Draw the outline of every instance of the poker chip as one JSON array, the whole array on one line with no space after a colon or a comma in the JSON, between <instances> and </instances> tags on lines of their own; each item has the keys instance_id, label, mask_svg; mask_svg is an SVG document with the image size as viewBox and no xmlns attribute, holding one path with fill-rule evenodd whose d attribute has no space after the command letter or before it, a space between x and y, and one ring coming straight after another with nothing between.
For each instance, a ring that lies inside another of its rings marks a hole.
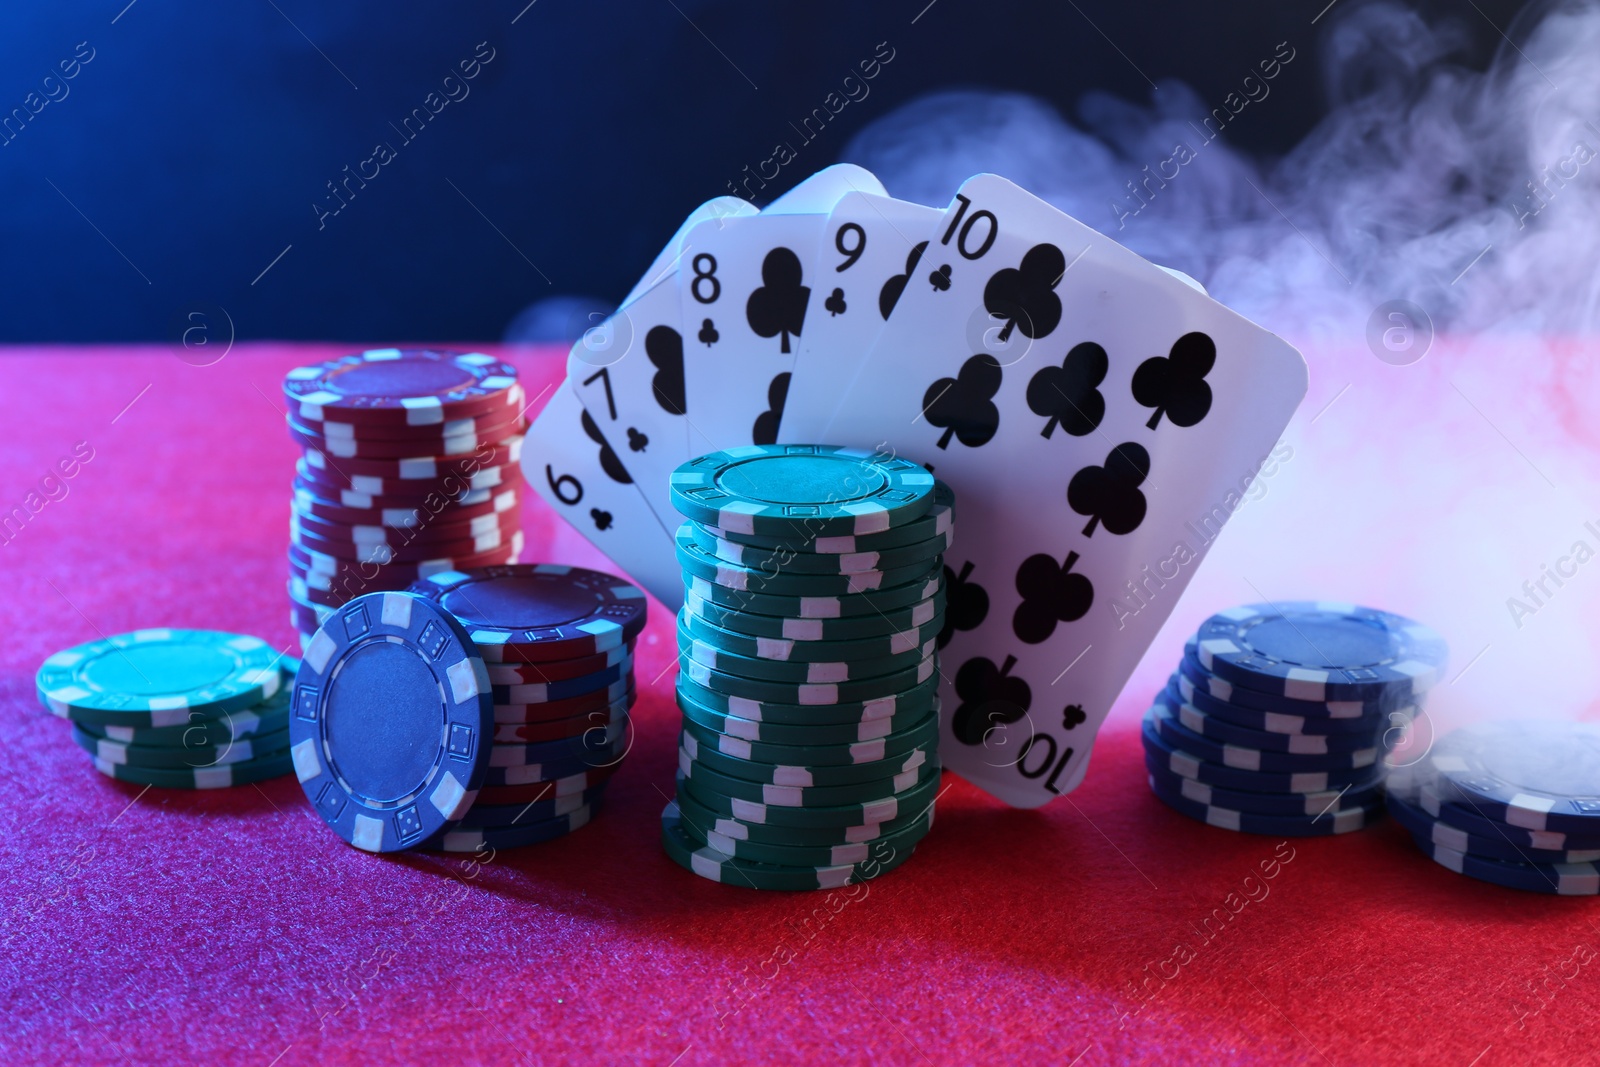
<instances>
[{"instance_id":1,"label":"poker chip","mask_svg":"<svg viewBox=\"0 0 1600 1067\"><path fill-rule=\"evenodd\" d=\"M293 768L290 752L283 751L244 762L192 768L152 768L112 762L96 757L91 760L95 769L105 776L135 784L160 787L201 790L225 788L258 782L288 774Z\"/></svg>"},{"instance_id":2,"label":"poker chip","mask_svg":"<svg viewBox=\"0 0 1600 1067\"><path fill-rule=\"evenodd\" d=\"M564 759L522 764L490 767L484 780L486 787L525 786L564 780L590 771L614 767L626 755L629 738L620 736L604 749L594 752L582 752Z\"/></svg>"},{"instance_id":3,"label":"poker chip","mask_svg":"<svg viewBox=\"0 0 1600 1067\"><path fill-rule=\"evenodd\" d=\"M1196 641L1190 638L1178 669L1182 679L1192 687L1244 713L1251 713L1302 725L1292 730L1285 728L1279 732L1336 732L1342 729L1361 729L1360 721L1368 720L1384 712L1383 700L1312 701L1260 692L1240 687L1217 677L1200 665ZM1409 703L1411 699L1408 693L1404 702Z\"/></svg>"},{"instance_id":4,"label":"poker chip","mask_svg":"<svg viewBox=\"0 0 1600 1067\"><path fill-rule=\"evenodd\" d=\"M897 653L878 657L833 661L792 661L748 656L718 648L711 642L693 637L680 620L677 637L680 656L711 669L748 678L797 684L827 684L868 679L913 668L931 657L935 650L935 637L929 637L922 645Z\"/></svg>"},{"instance_id":5,"label":"poker chip","mask_svg":"<svg viewBox=\"0 0 1600 1067\"><path fill-rule=\"evenodd\" d=\"M923 581L941 558L936 556L894 569L881 571L873 570L841 574L800 573L784 568L754 569L722 561L695 541L687 531L691 524L685 523L680 526L674 537L676 557L686 576L694 576L729 590L792 597L837 597L900 587L913 582Z\"/></svg>"},{"instance_id":6,"label":"poker chip","mask_svg":"<svg viewBox=\"0 0 1600 1067\"><path fill-rule=\"evenodd\" d=\"M1333 753L1349 753L1376 747L1380 739L1377 735L1384 725L1381 719L1374 725L1372 733L1307 734L1299 733L1283 733L1255 730L1209 714L1197 705L1183 699L1176 674L1163 694L1169 705L1176 710L1178 724L1193 733L1219 743L1257 750L1287 753L1294 755L1325 755Z\"/></svg>"},{"instance_id":7,"label":"poker chip","mask_svg":"<svg viewBox=\"0 0 1600 1067\"><path fill-rule=\"evenodd\" d=\"M746 781L784 787L848 786L894 778L907 773L914 773L927 764L928 747L919 747L883 760L810 766L802 764L780 764L733 756L709 745L702 745L697 737L686 730L680 738L680 755L715 772Z\"/></svg>"},{"instance_id":8,"label":"poker chip","mask_svg":"<svg viewBox=\"0 0 1600 1067\"><path fill-rule=\"evenodd\" d=\"M432 433L425 438L420 435L382 437L356 434L348 424L331 424L340 428L333 433L322 433L309 424L288 416L287 423L291 438L302 447L319 451L335 458L402 459L422 454L452 458L472 453L525 432L528 424L524 418L504 419L492 423L468 420L447 424L454 427L466 423L466 428L454 433Z\"/></svg>"},{"instance_id":9,"label":"poker chip","mask_svg":"<svg viewBox=\"0 0 1600 1067\"><path fill-rule=\"evenodd\" d=\"M186 724L198 718L214 718L252 707L273 696L281 685L277 652L259 638L211 630L144 629L76 646L48 657L36 673L36 688L41 702L50 712L82 724L136 728L160 728Z\"/></svg>"},{"instance_id":10,"label":"poker chip","mask_svg":"<svg viewBox=\"0 0 1600 1067\"><path fill-rule=\"evenodd\" d=\"M578 760L587 761L586 766L595 766L616 761L616 745L626 740L630 721L626 713L621 713L605 722L597 723L581 733L551 740L527 742L520 739L501 741L497 726L490 754L490 767L529 766Z\"/></svg>"},{"instance_id":11,"label":"poker chip","mask_svg":"<svg viewBox=\"0 0 1600 1067\"><path fill-rule=\"evenodd\" d=\"M1503 887L1544 894L1570 896L1591 896L1600 894L1600 867L1593 863L1569 863L1549 864L1513 863L1468 854L1416 839L1418 846L1438 864L1459 874Z\"/></svg>"},{"instance_id":12,"label":"poker chip","mask_svg":"<svg viewBox=\"0 0 1600 1067\"><path fill-rule=\"evenodd\" d=\"M823 742L814 734L796 732L793 736L801 737L806 744L791 744L739 736L685 715L680 743L690 751L711 749L741 760L757 760L766 765L787 766L847 766L856 763L879 763L927 745L939 734L939 713L930 712L905 728L868 737L852 737L846 741ZM873 725L891 726L896 720L879 719ZM764 723L749 723L761 729Z\"/></svg>"},{"instance_id":13,"label":"poker chip","mask_svg":"<svg viewBox=\"0 0 1600 1067\"><path fill-rule=\"evenodd\" d=\"M440 524L468 525L474 533L481 532L480 522L498 528L511 521L507 514L517 515L519 502L517 489L509 488L486 493L486 499L470 504L459 503L441 495L432 502L395 507L374 506L354 507L323 498L306 485L295 484L292 497L292 509L298 514L348 526L403 530L433 527Z\"/></svg>"},{"instance_id":14,"label":"poker chip","mask_svg":"<svg viewBox=\"0 0 1600 1067\"><path fill-rule=\"evenodd\" d=\"M1150 715L1150 720L1161 737L1174 746L1205 760L1245 770L1281 772L1359 769L1375 767L1380 752L1374 745L1345 752L1328 752L1311 754L1282 751L1266 751L1213 740L1186 726L1181 720L1182 708L1159 698ZM1191 708L1188 717L1199 720L1201 714Z\"/></svg>"},{"instance_id":15,"label":"poker chip","mask_svg":"<svg viewBox=\"0 0 1600 1067\"><path fill-rule=\"evenodd\" d=\"M683 829L677 803L669 802L662 814L662 839L665 850L673 861L702 878L727 884L765 890L796 891L837 888L878 877L898 867L913 855L914 843L897 848L885 842L881 849L862 862L839 865L810 867L773 865L733 857L706 846L698 847Z\"/></svg>"},{"instance_id":16,"label":"poker chip","mask_svg":"<svg viewBox=\"0 0 1600 1067\"><path fill-rule=\"evenodd\" d=\"M432 478L367 475L340 471L338 464L325 459L316 464L302 456L295 466L296 479L322 495L342 500L346 491L365 498L381 499L390 505L426 503L430 498L441 495L473 501L472 493L481 493L487 499L500 490L520 488L526 483L520 464L478 467L470 472L452 470Z\"/></svg>"},{"instance_id":17,"label":"poker chip","mask_svg":"<svg viewBox=\"0 0 1600 1067\"><path fill-rule=\"evenodd\" d=\"M1428 758L1442 794L1459 801L1486 818L1531 831L1600 835L1600 727L1590 724L1536 720L1477 724L1455 730L1439 740Z\"/></svg>"},{"instance_id":18,"label":"poker chip","mask_svg":"<svg viewBox=\"0 0 1600 1067\"><path fill-rule=\"evenodd\" d=\"M458 569L490 564L491 560L519 552L522 546L522 536L519 530L508 540L498 533L461 542L437 543L414 542L398 548L385 543L360 543L348 540L333 540L310 533L291 520L289 543L311 561L309 569L329 573L366 564L408 566L413 567L419 577L443 569Z\"/></svg>"},{"instance_id":19,"label":"poker chip","mask_svg":"<svg viewBox=\"0 0 1600 1067\"><path fill-rule=\"evenodd\" d=\"M495 704L495 722L502 725L535 724L610 713L631 708L637 697L634 678L621 679L607 687L574 697L538 703Z\"/></svg>"},{"instance_id":20,"label":"poker chip","mask_svg":"<svg viewBox=\"0 0 1600 1067\"><path fill-rule=\"evenodd\" d=\"M444 834L437 843L428 847L445 852L480 852L486 849L501 849L522 847L562 837L588 824L598 807L597 802L541 822L532 822L502 827L459 827Z\"/></svg>"},{"instance_id":21,"label":"poker chip","mask_svg":"<svg viewBox=\"0 0 1600 1067\"><path fill-rule=\"evenodd\" d=\"M1160 735L1153 720L1157 714L1168 714L1159 704L1143 717L1141 738L1148 757L1173 774L1225 789L1271 794L1300 794L1319 793L1347 788L1362 790L1381 782L1383 775L1382 764L1350 770L1292 771L1260 771L1240 768L1209 760L1175 746Z\"/></svg>"},{"instance_id":22,"label":"poker chip","mask_svg":"<svg viewBox=\"0 0 1600 1067\"><path fill-rule=\"evenodd\" d=\"M943 541L947 548L954 540L954 494L946 484L935 481L932 506L922 518L878 533L817 536L806 534L786 534L774 536L747 533L696 523L696 529L713 538L769 552L810 553L818 555L844 555L874 553L929 541Z\"/></svg>"},{"instance_id":23,"label":"poker chip","mask_svg":"<svg viewBox=\"0 0 1600 1067\"><path fill-rule=\"evenodd\" d=\"M335 456L311 447L303 448L305 466L317 477L324 475L343 481L352 481L358 477L375 478L385 482L434 482L452 475L471 481L479 472L521 463L521 438L513 436L478 449L464 456L417 455L395 458Z\"/></svg>"},{"instance_id":24,"label":"poker chip","mask_svg":"<svg viewBox=\"0 0 1600 1067\"><path fill-rule=\"evenodd\" d=\"M1196 635L1197 660L1209 672L1242 688L1308 701L1367 700L1386 695L1410 696L1427 691L1437 680L1447 658L1447 644L1434 630L1394 614L1340 602L1291 602L1243 606L1213 615L1202 624Z\"/></svg>"},{"instance_id":25,"label":"poker chip","mask_svg":"<svg viewBox=\"0 0 1600 1067\"><path fill-rule=\"evenodd\" d=\"M942 610L943 568L939 567L930 571L926 578L889 588L843 595L819 595L811 596L781 595L730 588L697 575L684 573L685 593L720 606L763 615L775 615L801 619L834 619L868 615L885 615L935 597Z\"/></svg>"},{"instance_id":26,"label":"poker chip","mask_svg":"<svg viewBox=\"0 0 1600 1067\"><path fill-rule=\"evenodd\" d=\"M513 367L482 353L457 353L423 350L375 349L290 371L282 385L292 417L312 425L338 421L359 428L408 428L439 425L449 420L501 413L510 418L520 414L525 399Z\"/></svg>"},{"instance_id":27,"label":"poker chip","mask_svg":"<svg viewBox=\"0 0 1600 1067\"><path fill-rule=\"evenodd\" d=\"M552 785L549 798L513 805L497 805L475 804L458 826L457 830L491 827L505 827L539 823L574 812L581 808L595 806L604 795L606 786L602 784L587 791L555 798Z\"/></svg>"},{"instance_id":28,"label":"poker chip","mask_svg":"<svg viewBox=\"0 0 1600 1067\"><path fill-rule=\"evenodd\" d=\"M549 660L532 663L511 664L493 663L487 667L491 683L498 685L513 685L566 680L631 662L632 646L623 645L598 654L563 660Z\"/></svg>"},{"instance_id":29,"label":"poker chip","mask_svg":"<svg viewBox=\"0 0 1600 1067\"><path fill-rule=\"evenodd\" d=\"M496 739L503 744L546 744L584 737L598 731L605 731L617 723L626 721L625 703L619 703L613 708L560 719L529 722L496 724Z\"/></svg>"},{"instance_id":30,"label":"poker chip","mask_svg":"<svg viewBox=\"0 0 1600 1067\"><path fill-rule=\"evenodd\" d=\"M698 457L679 466L670 477L672 504L689 519L735 533L812 536L871 534L910 523L926 515L933 503L934 477L925 468L901 458L856 449L808 445L772 445L730 449Z\"/></svg>"},{"instance_id":31,"label":"poker chip","mask_svg":"<svg viewBox=\"0 0 1600 1067\"><path fill-rule=\"evenodd\" d=\"M591 674L557 681L490 686L494 703L499 705L544 703L579 696L607 688L625 680L632 670L633 662L630 656L612 666Z\"/></svg>"},{"instance_id":32,"label":"poker chip","mask_svg":"<svg viewBox=\"0 0 1600 1067\"><path fill-rule=\"evenodd\" d=\"M937 638L944 621L944 552L953 534L953 494L920 467L853 450L808 446L778 446L717 453L680 466L672 478L672 499L687 518L674 537L687 591L676 631L680 668L676 688L681 717L676 800L664 815L663 846L680 865L707 878L756 888L801 889L840 884L878 872L868 841L902 861L929 830L940 778Z\"/></svg>"},{"instance_id":33,"label":"poker chip","mask_svg":"<svg viewBox=\"0 0 1600 1067\"><path fill-rule=\"evenodd\" d=\"M1556 850L1538 849L1516 843L1509 839L1509 835L1481 836L1460 828L1433 816L1399 792L1391 790L1387 797L1388 810L1425 850L1435 846L1501 861L1538 864L1587 863L1600 862L1600 848Z\"/></svg>"},{"instance_id":34,"label":"poker chip","mask_svg":"<svg viewBox=\"0 0 1600 1067\"><path fill-rule=\"evenodd\" d=\"M462 620L477 643L493 662L535 662L600 654L634 639L644 626L648 606L642 591L628 582L600 572L550 564L490 567L475 571L430 574L412 590L435 601Z\"/></svg>"},{"instance_id":35,"label":"poker chip","mask_svg":"<svg viewBox=\"0 0 1600 1067\"><path fill-rule=\"evenodd\" d=\"M503 438L507 434L494 432L500 427L521 424L527 421L522 413L513 414L503 409L495 408L483 414L446 419L442 422L391 426L355 423L342 420L335 414L320 422L309 422L299 419L294 412L286 413L286 419L291 425L313 435L332 440L385 441L441 441L470 435L495 440Z\"/></svg>"},{"instance_id":36,"label":"poker chip","mask_svg":"<svg viewBox=\"0 0 1600 1067\"><path fill-rule=\"evenodd\" d=\"M1168 790L1196 803L1258 814L1286 816L1313 816L1341 808L1369 805L1381 798L1381 783L1376 781L1363 788L1348 787L1312 793L1261 793L1217 787L1174 773L1147 752L1145 761L1148 774Z\"/></svg>"},{"instance_id":37,"label":"poker chip","mask_svg":"<svg viewBox=\"0 0 1600 1067\"><path fill-rule=\"evenodd\" d=\"M518 493L519 484L472 489L459 479L453 484L442 487L417 486L410 492L402 494L376 495L337 486L332 486L307 478L305 464L297 460L293 485L296 495L308 494L337 507L366 512L402 511L422 509L430 515L438 514L446 506L470 509L500 501L508 493Z\"/></svg>"},{"instance_id":38,"label":"poker chip","mask_svg":"<svg viewBox=\"0 0 1600 1067\"><path fill-rule=\"evenodd\" d=\"M713 832L733 840L779 847L826 848L866 843L917 826L930 826L934 809L931 805L888 821L840 827L818 827L768 826L758 823L749 823L716 813L695 801L688 793L680 793L677 799L681 818L692 834L703 839Z\"/></svg>"},{"instance_id":39,"label":"poker chip","mask_svg":"<svg viewBox=\"0 0 1600 1067\"><path fill-rule=\"evenodd\" d=\"M1152 775L1147 780L1153 793L1167 806L1193 819L1219 828L1254 834L1301 837L1338 835L1364 829L1381 818L1384 810L1381 800L1364 805L1333 809L1310 815L1268 815L1239 811L1193 801L1172 790Z\"/></svg>"},{"instance_id":40,"label":"poker chip","mask_svg":"<svg viewBox=\"0 0 1600 1067\"><path fill-rule=\"evenodd\" d=\"M816 618L772 616L721 605L696 595L691 589L684 598L684 613L691 621L702 620L724 631L762 638L798 642L839 643L885 637L943 621L944 600L941 594L914 603L908 607L893 609L880 613L840 617Z\"/></svg>"},{"instance_id":41,"label":"poker chip","mask_svg":"<svg viewBox=\"0 0 1600 1067\"><path fill-rule=\"evenodd\" d=\"M549 797L553 787L555 797L559 797L583 792L607 781L617 769L616 765L589 769L557 779L547 779L541 782L510 786L487 786L479 791L479 800L485 804L496 805L516 804L542 800Z\"/></svg>"},{"instance_id":42,"label":"poker chip","mask_svg":"<svg viewBox=\"0 0 1600 1067\"><path fill-rule=\"evenodd\" d=\"M475 519L454 523L436 522L424 523L404 528L327 520L305 513L295 506L291 510L291 528L304 530L326 540L345 542L358 546L378 543L398 550L415 545L431 544L476 543L492 537L497 540L483 545L483 550L498 547L502 540L508 541L520 528L520 516L502 512L485 515Z\"/></svg>"},{"instance_id":43,"label":"poker chip","mask_svg":"<svg viewBox=\"0 0 1600 1067\"><path fill-rule=\"evenodd\" d=\"M1273 712L1246 707L1217 697L1190 680L1187 658L1175 675L1179 699L1193 705L1211 717L1257 732L1291 735L1322 736L1376 736L1387 725L1408 720L1415 715L1415 707L1398 708L1391 712L1374 712L1356 717L1336 718Z\"/></svg>"},{"instance_id":44,"label":"poker chip","mask_svg":"<svg viewBox=\"0 0 1600 1067\"><path fill-rule=\"evenodd\" d=\"M937 638L944 623L943 613L936 614L920 626L888 634L841 641L799 641L786 638L753 636L721 628L687 606L679 615L679 629L689 637L720 650L746 657L788 663L806 663L881 659L918 650Z\"/></svg>"},{"instance_id":45,"label":"poker chip","mask_svg":"<svg viewBox=\"0 0 1600 1067\"><path fill-rule=\"evenodd\" d=\"M696 548L712 558L747 571L835 576L857 573L869 574L926 564L943 553L948 546L948 537L941 536L904 546L871 552L824 554L800 553L787 548L765 549L721 539L704 527L690 521L679 529L691 538Z\"/></svg>"},{"instance_id":46,"label":"poker chip","mask_svg":"<svg viewBox=\"0 0 1600 1067\"><path fill-rule=\"evenodd\" d=\"M465 629L447 612L425 599L401 591L362 595L343 607L314 634L296 678L290 729L295 772L315 811L342 839L365 851L382 852L421 846L439 838L467 813L487 772L493 707L485 666Z\"/></svg>"},{"instance_id":47,"label":"poker chip","mask_svg":"<svg viewBox=\"0 0 1600 1067\"><path fill-rule=\"evenodd\" d=\"M92 736L75 726L72 731L73 741L98 760L110 764L126 764L134 767L180 769L194 769L253 761L259 756L280 755L288 750L288 728L250 740L243 739L216 746L194 745L174 747L131 745Z\"/></svg>"},{"instance_id":48,"label":"poker chip","mask_svg":"<svg viewBox=\"0 0 1600 1067\"><path fill-rule=\"evenodd\" d=\"M273 695L256 706L213 718L192 715L184 722L162 727L145 728L75 722L73 727L91 738L144 748L181 749L188 747L225 747L233 742L281 732L287 729L292 680L299 667L299 660L280 659L277 668L280 673L280 683Z\"/></svg>"}]
</instances>

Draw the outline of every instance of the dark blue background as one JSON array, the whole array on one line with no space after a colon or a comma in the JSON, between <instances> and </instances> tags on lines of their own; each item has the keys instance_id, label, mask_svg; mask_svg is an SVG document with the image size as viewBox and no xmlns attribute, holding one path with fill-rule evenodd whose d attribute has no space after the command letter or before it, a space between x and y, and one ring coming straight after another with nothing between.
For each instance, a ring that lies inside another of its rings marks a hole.
<instances>
[{"instance_id":1,"label":"dark blue background","mask_svg":"<svg viewBox=\"0 0 1600 1067\"><path fill-rule=\"evenodd\" d=\"M496 339L519 309L546 296L574 293L618 300L686 212L758 162L885 40L895 52L862 101L849 105L782 175L767 197L832 161L863 125L930 89L972 85L1034 92L1070 116L1077 98L1094 87L1144 102L1151 78L1180 77L1209 99L1229 90L1281 38L1305 40L1308 21L1327 1L1229 0L1227 4L1028 3L953 0L783 5L684 0L403 3L243 0L226 4L112 0L108 3L10 5L0 19L0 116L10 113L86 40L95 58L0 151L0 341L170 340L175 316L200 303L226 307L240 336L378 341ZM1320 109L1315 67L1306 63L1276 87L1287 102L1252 122L1234 147L1266 154L1287 149L1314 124ZM462 100L447 107L408 145L393 128L485 40L495 53ZM379 140L395 144L399 156L320 229L313 204L327 200L326 183L369 156ZM1516 4L1478 0L1484 18L1465 21L1486 59Z\"/></svg>"}]
</instances>

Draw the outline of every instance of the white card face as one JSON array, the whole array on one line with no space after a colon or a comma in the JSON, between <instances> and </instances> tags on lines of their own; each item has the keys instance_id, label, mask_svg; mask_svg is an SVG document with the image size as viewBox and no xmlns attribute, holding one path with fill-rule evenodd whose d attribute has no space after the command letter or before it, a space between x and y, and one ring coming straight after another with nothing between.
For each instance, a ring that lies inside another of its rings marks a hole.
<instances>
[{"instance_id":1,"label":"white card face","mask_svg":"<svg viewBox=\"0 0 1600 1067\"><path fill-rule=\"evenodd\" d=\"M866 193L851 192L840 199L829 216L810 269L814 289L813 304L792 373L779 433L785 443L820 443L840 396L841 385L854 379L858 365L880 333L909 278L915 276L918 260L943 212L938 209Z\"/></svg>"},{"instance_id":2,"label":"white card face","mask_svg":"<svg viewBox=\"0 0 1600 1067\"><path fill-rule=\"evenodd\" d=\"M631 578L675 612L681 605L683 590L681 572L675 560L671 537L647 505L596 421L592 419L566 382L556 387L550 399L525 436L521 462L527 480L552 509L563 517Z\"/></svg>"},{"instance_id":3,"label":"white card face","mask_svg":"<svg viewBox=\"0 0 1600 1067\"><path fill-rule=\"evenodd\" d=\"M945 765L1014 806L1035 807L1077 786L1084 773L1094 734L1219 530L1306 392L1307 368L1294 348L1119 245L995 175L979 175L966 183L940 221L913 277L824 435L830 443L888 450L928 465L956 491L956 538L946 558L949 603L942 655L943 694L941 755Z\"/></svg>"},{"instance_id":4,"label":"white card face","mask_svg":"<svg viewBox=\"0 0 1600 1067\"><path fill-rule=\"evenodd\" d=\"M774 443L785 405L790 373L809 318L821 300L815 297L810 276L815 250L826 222L826 212L843 195L862 185L881 193L881 184L860 168L841 164L813 175L757 216L704 222L689 233L678 276L683 332L686 395L690 405L688 447L690 456L745 445Z\"/></svg>"},{"instance_id":5,"label":"white card face","mask_svg":"<svg viewBox=\"0 0 1600 1067\"><path fill-rule=\"evenodd\" d=\"M724 196L712 199L701 205L685 219L668 243L664 245L648 269L631 290L620 306L625 307L676 270L684 240L695 226L707 220L755 214L757 210L747 200L732 196Z\"/></svg>"},{"instance_id":6,"label":"white card face","mask_svg":"<svg viewBox=\"0 0 1600 1067\"><path fill-rule=\"evenodd\" d=\"M634 296L598 328L587 331L570 350L567 366L568 384L611 442L651 510L666 528L675 528L679 519L670 503L669 482L671 470L689 458L681 326L677 272L688 247L684 242L687 234L704 226L706 233L714 233L723 220L756 213L754 207L736 198L722 197L701 206L684 225L641 284L655 276L656 282Z\"/></svg>"}]
</instances>

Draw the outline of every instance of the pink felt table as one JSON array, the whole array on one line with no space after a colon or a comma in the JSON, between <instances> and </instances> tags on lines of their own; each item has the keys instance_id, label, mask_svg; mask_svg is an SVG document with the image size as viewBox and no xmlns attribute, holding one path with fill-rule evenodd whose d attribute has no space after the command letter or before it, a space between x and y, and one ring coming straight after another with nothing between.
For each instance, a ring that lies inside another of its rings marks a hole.
<instances>
[{"instance_id":1,"label":"pink felt table","mask_svg":"<svg viewBox=\"0 0 1600 1067\"><path fill-rule=\"evenodd\" d=\"M1471 714L1536 676L1546 699L1574 699L1593 679L1593 622L1512 639L1502 601L1579 533L1597 451L1586 407L1506 410L1505 397L1522 387L1552 398L1593 363L1594 349L1539 349L1540 374L1509 370L1504 350L1469 346L1404 371L1309 344L1314 389L1288 438L1297 452L1231 524L1104 728L1083 787L1039 812L1010 811L948 774L934 832L901 871L833 894L762 894L703 881L674 866L659 849L658 814L672 790L676 729L670 620L659 607L640 646L637 742L594 823L566 840L501 854L487 864L431 853L376 857L344 845L313 815L293 777L208 794L140 788L102 778L33 695L33 671L49 652L107 633L164 625L237 629L292 647L284 590L288 485L296 452L284 430L278 383L286 368L338 353L330 346L249 345L210 367L189 366L164 349L12 349L0 355L0 411L6 431L0 507L21 503L55 461L85 440L94 458L0 548L0 719L6 801L0 811L0 1063L446 1064L669 1063L1472 1063L1591 1062L1600 1032L1600 913L1591 900L1544 898L1478 884L1434 866L1393 823L1341 838L1283 842L1200 826L1164 808L1146 790L1136 721L1196 622L1214 609L1266 595L1339 595L1418 615L1448 630L1461 665L1487 643L1479 664L1441 700ZM526 558L606 566L580 537L530 498ZM1573 525L1513 536L1514 501L1574 492ZM536 396L560 374L559 352L508 352ZM1597 597L1576 582L1549 610L1592 619ZM1536 546L1497 570L1501 542Z\"/></svg>"}]
</instances>

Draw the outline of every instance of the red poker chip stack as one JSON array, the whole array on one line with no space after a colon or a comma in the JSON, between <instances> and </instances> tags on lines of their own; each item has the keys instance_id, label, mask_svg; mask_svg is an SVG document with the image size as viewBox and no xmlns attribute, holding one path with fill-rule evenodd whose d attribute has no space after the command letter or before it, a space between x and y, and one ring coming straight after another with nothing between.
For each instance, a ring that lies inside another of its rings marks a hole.
<instances>
[{"instance_id":1,"label":"red poker chip stack","mask_svg":"<svg viewBox=\"0 0 1600 1067\"><path fill-rule=\"evenodd\" d=\"M288 588L292 622L305 646L329 611L366 592L401 590L432 573L516 562L523 545L519 504L523 477L519 462L526 400L513 367L482 353L379 349L291 370L283 382L290 436L304 450L295 472L291 509Z\"/></svg>"}]
</instances>

